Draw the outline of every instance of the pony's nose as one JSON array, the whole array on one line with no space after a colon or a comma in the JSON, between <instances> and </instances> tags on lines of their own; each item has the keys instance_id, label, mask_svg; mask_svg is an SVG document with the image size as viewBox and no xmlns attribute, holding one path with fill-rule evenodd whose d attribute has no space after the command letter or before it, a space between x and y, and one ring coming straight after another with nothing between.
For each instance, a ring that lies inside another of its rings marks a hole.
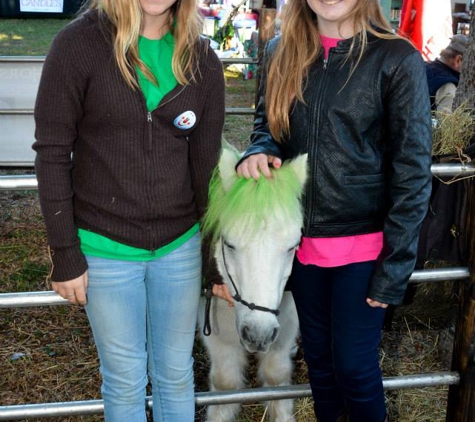
<instances>
[{"instance_id":1,"label":"pony's nose","mask_svg":"<svg viewBox=\"0 0 475 422\"><path fill-rule=\"evenodd\" d=\"M279 332L279 328L274 328L273 332L272 333L270 342L273 343L277 337Z\"/></svg>"},{"instance_id":2,"label":"pony's nose","mask_svg":"<svg viewBox=\"0 0 475 422\"><path fill-rule=\"evenodd\" d=\"M241 332L241 337L243 341L256 347L258 351L262 351L268 348L268 346L274 342L277 337L279 333L279 328L275 327L271 330L265 333L261 333L261 335L252 331L248 325L243 325Z\"/></svg>"},{"instance_id":3,"label":"pony's nose","mask_svg":"<svg viewBox=\"0 0 475 422\"><path fill-rule=\"evenodd\" d=\"M243 340L244 341L249 343L253 342L251 340L250 329L248 325L244 325L246 326L243 326L241 332L241 336Z\"/></svg>"}]
</instances>

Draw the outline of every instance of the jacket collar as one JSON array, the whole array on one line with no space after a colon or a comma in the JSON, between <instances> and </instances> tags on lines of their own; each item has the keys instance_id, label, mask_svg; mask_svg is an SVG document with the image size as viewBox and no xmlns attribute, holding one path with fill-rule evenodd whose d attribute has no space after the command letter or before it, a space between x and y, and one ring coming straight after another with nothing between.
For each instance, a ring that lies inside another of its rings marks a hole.
<instances>
[{"instance_id":1,"label":"jacket collar","mask_svg":"<svg viewBox=\"0 0 475 422\"><path fill-rule=\"evenodd\" d=\"M347 53L350 49L351 45L354 39L355 45L355 49L357 50L360 44L362 31L350 38L339 41L334 51L341 53ZM368 31L366 31L367 39L368 44L378 41L380 38ZM387 30L374 26L373 25L373 29L380 33L384 34L388 34Z\"/></svg>"}]
</instances>

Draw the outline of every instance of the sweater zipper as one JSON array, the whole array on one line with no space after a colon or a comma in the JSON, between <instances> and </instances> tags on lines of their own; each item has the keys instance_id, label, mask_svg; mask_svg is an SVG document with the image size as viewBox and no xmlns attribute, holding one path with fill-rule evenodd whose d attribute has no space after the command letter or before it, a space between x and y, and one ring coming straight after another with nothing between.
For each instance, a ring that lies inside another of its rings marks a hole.
<instances>
[{"instance_id":1,"label":"sweater zipper","mask_svg":"<svg viewBox=\"0 0 475 422\"><path fill-rule=\"evenodd\" d=\"M153 151L153 127L152 122L153 124L152 112L148 111L147 114L148 135L147 151L148 153L148 161L151 167L152 162L151 159L151 155Z\"/></svg>"},{"instance_id":2,"label":"sweater zipper","mask_svg":"<svg viewBox=\"0 0 475 422\"><path fill-rule=\"evenodd\" d=\"M162 107L172 101L176 98L183 92L186 87L187 86L182 86L182 88L172 97L168 99L164 102L160 102L157 106L153 111L154 111L157 109Z\"/></svg>"},{"instance_id":3,"label":"sweater zipper","mask_svg":"<svg viewBox=\"0 0 475 422\"><path fill-rule=\"evenodd\" d=\"M321 105L323 97L323 91L328 73L326 71L322 73L322 77L318 79L318 84L314 92L319 93L313 100L314 107L310 110L315 112L310 115L311 123L309 126L308 142L313 139L312 144L307 146L307 150L312 152L308 157L313 157L313 161L315 164L311 166L311 187L306 198L306 204L305 209L310 210L310 212L307 218L306 227L306 233L310 233L311 223L313 219L314 203L314 195L317 185L317 161L318 143L317 141L320 130L319 128L320 124ZM330 62L332 51L330 50L327 61L324 61L323 66L323 70L326 70ZM313 116L315 116L315 122L313 125ZM313 133L311 132L312 127L314 128Z\"/></svg>"},{"instance_id":4,"label":"sweater zipper","mask_svg":"<svg viewBox=\"0 0 475 422\"><path fill-rule=\"evenodd\" d=\"M147 152L148 169L150 175L152 164L151 156L153 149L153 120L152 113L159 108L170 102L176 98L182 93L186 86L183 86L175 95L164 102L160 102L154 110L148 111L147 109L145 96L142 90L140 89L141 102L147 111L146 115L148 130L148 139L146 152ZM150 240L150 254L153 258L156 254L155 250L156 240L155 232L149 227L149 232L151 233ZM151 186L147 186L148 198L150 202L150 209L152 202ZM150 211L151 218L154 217ZM151 177L150 182L151 184Z\"/></svg>"},{"instance_id":5,"label":"sweater zipper","mask_svg":"<svg viewBox=\"0 0 475 422\"><path fill-rule=\"evenodd\" d=\"M147 151L148 169L150 175L152 164L151 156L153 148L153 129L152 122L153 124L152 112L148 111L147 112L148 139ZM150 241L150 252L151 256L155 256L155 251L154 247L156 243L155 233L154 233L153 229L149 227L149 230L151 234ZM152 188L151 183L151 176L147 188L148 194L148 198L150 202L150 212L152 218L152 211L151 213L152 201L152 196L151 192Z\"/></svg>"}]
</instances>

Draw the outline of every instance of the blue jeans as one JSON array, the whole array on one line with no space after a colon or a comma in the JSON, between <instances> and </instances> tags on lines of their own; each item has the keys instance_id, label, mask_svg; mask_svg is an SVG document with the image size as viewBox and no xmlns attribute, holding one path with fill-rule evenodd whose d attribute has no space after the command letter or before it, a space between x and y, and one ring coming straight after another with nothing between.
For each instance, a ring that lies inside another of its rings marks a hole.
<instances>
[{"instance_id":1,"label":"blue jeans","mask_svg":"<svg viewBox=\"0 0 475 422\"><path fill-rule=\"evenodd\" d=\"M308 368L315 413L320 422L334 422L347 408L351 422L383 422L386 412L378 350L385 311L381 308L371 308L366 302L369 281L374 270L374 261L329 268L324 268L312 265L303 265L295 258L292 276L291 287L298 313L305 359Z\"/></svg>"},{"instance_id":2,"label":"blue jeans","mask_svg":"<svg viewBox=\"0 0 475 422\"><path fill-rule=\"evenodd\" d=\"M194 383L192 354L201 286L201 266L200 235L197 234L182 246L165 256L149 262L123 261L87 256L89 277L88 300L86 310L92 329L99 356L102 379L102 395L105 407L105 418L107 422L146 422L145 401L145 391L149 377L152 385L154 422L193 422L195 409L194 402Z\"/></svg>"}]
</instances>

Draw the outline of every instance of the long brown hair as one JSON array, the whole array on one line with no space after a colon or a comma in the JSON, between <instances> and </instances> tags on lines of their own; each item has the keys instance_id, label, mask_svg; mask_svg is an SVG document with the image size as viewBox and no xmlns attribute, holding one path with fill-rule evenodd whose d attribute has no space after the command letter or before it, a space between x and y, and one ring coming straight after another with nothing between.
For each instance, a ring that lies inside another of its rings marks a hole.
<instances>
[{"instance_id":1,"label":"long brown hair","mask_svg":"<svg viewBox=\"0 0 475 422\"><path fill-rule=\"evenodd\" d=\"M136 67L138 67L148 79L156 83L156 79L140 58L138 48L138 41L142 25L142 10L139 0L91 0L89 9L96 9L101 13L105 13L114 26L113 33L114 55L119 69L128 85L134 89L139 88L138 83L134 76ZM193 68L197 60L198 52L196 48L199 39L201 26L201 16L198 11L196 0L177 0L171 9L169 27L175 39L175 46L172 61L173 72L179 84L187 86L194 78Z\"/></svg>"},{"instance_id":2,"label":"long brown hair","mask_svg":"<svg viewBox=\"0 0 475 422\"><path fill-rule=\"evenodd\" d=\"M266 102L266 112L272 136L279 142L289 134L289 115L294 101L304 102L303 95L303 86L309 67L316 59L322 50L316 16L307 4L307 0L289 0L284 9L282 20L282 36L269 64L265 98ZM357 59L352 65L348 79L350 77L361 59L367 44L367 32L371 33L380 38L390 39L399 37L395 35L389 23L383 15L378 0L359 0L346 19L353 21L353 31L356 35L353 39L347 57L348 61L357 47ZM380 28L385 32L380 32L374 27Z\"/></svg>"}]
</instances>

